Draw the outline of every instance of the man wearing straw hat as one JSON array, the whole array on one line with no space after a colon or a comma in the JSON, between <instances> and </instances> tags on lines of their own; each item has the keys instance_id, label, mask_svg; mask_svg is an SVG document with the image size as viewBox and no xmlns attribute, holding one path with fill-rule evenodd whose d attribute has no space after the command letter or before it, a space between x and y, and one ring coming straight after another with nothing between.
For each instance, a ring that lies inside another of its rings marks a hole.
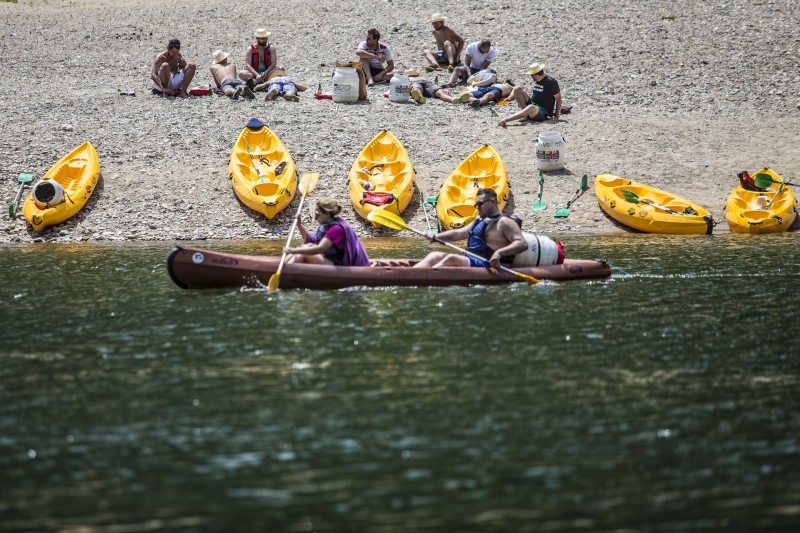
<instances>
[{"instance_id":1,"label":"man wearing straw hat","mask_svg":"<svg viewBox=\"0 0 800 533\"><path fill-rule=\"evenodd\" d=\"M258 91L266 88L268 84L267 81L270 75L277 67L277 52L275 46L269 43L268 39L271 33L262 28L258 28L254 33L257 42L252 44L246 49L244 58L246 70L254 80L255 84L254 90Z\"/></svg>"},{"instance_id":2,"label":"man wearing straw hat","mask_svg":"<svg viewBox=\"0 0 800 533\"><path fill-rule=\"evenodd\" d=\"M543 63L534 63L527 69L533 81L532 96L528 95L520 86L514 87L509 97L516 102L521 111L498 122L498 126L505 127L508 122L515 120L528 120L536 122L542 122L550 118L557 121L561 115L562 101L558 82L552 77L546 74Z\"/></svg>"},{"instance_id":3,"label":"man wearing straw hat","mask_svg":"<svg viewBox=\"0 0 800 533\"><path fill-rule=\"evenodd\" d=\"M180 53L181 45L180 41L176 39L171 39L168 44L167 50L156 56L151 69L151 78L154 84L153 92L162 96L173 96L188 97L187 89L195 74L196 65L185 60Z\"/></svg>"},{"instance_id":4,"label":"man wearing straw hat","mask_svg":"<svg viewBox=\"0 0 800 533\"><path fill-rule=\"evenodd\" d=\"M451 72L456 65L460 64L460 59L465 41L461 35L445 24L448 18L439 13L433 13L427 22L433 25L431 32L435 39L437 44L437 51L427 49L422 53L430 65L425 69L430 71L442 68L446 64Z\"/></svg>"},{"instance_id":5,"label":"man wearing straw hat","mask_svg":"<svg viewBox=\"0 0 800 533\"><path fill-rule=\"evenodd\" d=\"M248 99L255 99L255 95L247 83L238 77L236 66L227 61L229 54L221 50L216 50L213 54L213 62L210 68L212 76L220 90L226 95L236 101L242 94ZM247 73L241 73L244 77Z\"/></svg>"}]
</instances>

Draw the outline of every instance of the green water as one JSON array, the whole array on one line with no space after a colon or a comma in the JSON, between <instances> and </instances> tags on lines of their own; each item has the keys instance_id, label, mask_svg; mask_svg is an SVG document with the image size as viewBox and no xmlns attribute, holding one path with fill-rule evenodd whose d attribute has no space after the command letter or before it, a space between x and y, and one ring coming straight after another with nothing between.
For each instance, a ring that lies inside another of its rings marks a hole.
<instances>
[{"instance_id":1,"label":"green water","mask_svg":"<svg viewBox=\"0 0 800 533\"><path fill-rule=\"evenodd\" d=\"M569 257L605 258L631 274L598 281L503 286L267 293L254 290L183 291L171 283L164 264L170 244L0 246L0 531L86 530L105 531L606 531L797 530L800 525L800 372L797 335L800 330L800 252L796 234L759 237L737 235L682 237L627 235L565 237ZM416 239L367 240L371 256L420 256L428 249ZM276 253L282 243L203 243L208 248L247 253Z\"/></svg>"}]
</instances>

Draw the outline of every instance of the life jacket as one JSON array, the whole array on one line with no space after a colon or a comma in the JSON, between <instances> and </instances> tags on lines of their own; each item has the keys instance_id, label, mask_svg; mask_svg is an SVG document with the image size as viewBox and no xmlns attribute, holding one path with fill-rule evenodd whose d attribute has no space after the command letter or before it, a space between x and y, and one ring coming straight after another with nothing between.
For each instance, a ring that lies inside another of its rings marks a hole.
<instances>
[{"instance_id":1,"label":"life jacket","mask_svg":"<svg viewBox=\"0 0 800 533\"><path fill-rule=\"evenodd\" d=\"M325 258L331 261L335 264L341 264L344 258L345 250L338 248L334 243L332 246L326 250L323 255ZM338 225L341 223L335 219L330 224L320 224L317 229L315 238L315 242L319 243L325 236L329 228L333 225Z\"/></svg>"},{"instance_id":2,"label":"life jacket","mask_svg":"<svg viewBox=\"0 0 800 533\"><path fill-rule=\"evenodd\" d=\"M257 44L251 44L251 66L257 71L259 66L259 61ZM269 69L271 61L270 45L268 43L264 50L264 63L265 69Z\"/></svg>"},{"instance_id":3,"label":"life jacket","mask_svg":"<svg viewBox=\"0 0 800 533\"><path fill-rule=\"evenodd\" d=\"M504 217L512 218L521 228L521 219L501 213L501 214L477 220L471 225L468 235L467 244L467 250L477 255L488 259L493 255L495 250L489 247L485 239L485 234L490 224L495 222ZM503 256L500 262L512 262L513 256ZM488 266L487 262L484 266Z\"/></svg>"}]
</instances>

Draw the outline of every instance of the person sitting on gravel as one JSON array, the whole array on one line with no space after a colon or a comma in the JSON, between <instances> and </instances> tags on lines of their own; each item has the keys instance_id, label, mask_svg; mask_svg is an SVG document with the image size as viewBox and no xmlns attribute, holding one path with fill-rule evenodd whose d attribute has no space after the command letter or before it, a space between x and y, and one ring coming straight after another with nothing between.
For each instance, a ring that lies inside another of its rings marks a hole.
<instances>
[{"instance_id":1,"label":"person sitting on gravel","mask_svg":"<svg viewBox=\"0 0 800 533\"><path fill-rule=\"evenodd\" d=\"M212 76L218 88L222 90L225 95L237 100L242 94L248 99L256 98L253 92L253 80L249 76L247 83L237 76L237 69L234 64L228 63L227 59L229 54L221 50L216 50L213 55L214 61L210 68Z\"/></svg>"},{"instance_id":2,"label":"person sitting on gravel","mask_svg":"<svg viewBox=\"0 0 800 533\"><path fill-rule=\"evenodd\" d=\"M255 32L256 43L251 44L247 49L244 56L246 71L254 79L255 85L253 89L255 91L265 90L268 86L267 82L272 72L280 67L277 66L277 52L274 45L268 43L268 39L271 33L262 28L258 28Z\"/></svg>"},{"instance_id":3,"label":"person sitting on gravel","mask_svg":"<svg viewBox=\"0 0 800 533\"><path fill-rule=\"evenodd\" d=\"M410 94L413 99L420 104L425 104L428 98L433 97L449 103L459 103L467 101L470 95L469 92L454 98L446 88L438 87L432 82L422 77L410 77Z\"/></svg>"},{"instance_id":4,"label":"person sitting on gravel","mask_svg":"<svg viewBox=\"0 0 800 533\"><path fill-rule=\"evenodd\" d=\"M480 41L471 43L466 48L464 64L454 70L448 82L444 86L452 87L456 85L460 79L467 80L475 72L482 70L487 69L495 58L496 52L488 38Z\"/></svg>"},{"instance_id":5,"label":"person sitting on gravel","mask_svg":"<svg viewBox=\"0 0 800 533\"><path fill-rule=\"evenodd\" d=\"M487 87L473 86L470 89L468 103L473 107L477 108L494 102L498 102L503 99L509 98L514 88L514 84L512 80L506 80L506 83L495 83Z\"/></svg>"},{"instance_id":6,"label":"person sitting on gravel","mask_svg":"<svg viewBox=\"0 0 800 533\"><path fill-rule=\"evenodd\" d=\"M561 115L562 101L558 82L552 77L546 74L543 63L533 63L528 70L534 83L531 98L520 86L514 87L509 97L516 102L521 111L498 122L499 126L506 127L507 123L514 120L542 122L552 117L556 122Z\"/></svg>"},{"instance_id":7,"label":"person sitting on gravel","mask_svg":"<svg viewBox=\"0 0 800 533\"><path fill-rule=\"evenodd\" d=\"M267 92L265 100L274 100L281 96L286 100L295 102L299 101L297 91L305 91L309 87L294 81L285 75L285 69L279 68L272 71L269 77Z\"/></svg>"},{"instance_id":8,"label":"person sitting on gravel","mask_svg":"<svg viewBox=\"0 0 800 533\"><path fill-rule=\"evenodd\" d=\"M151 78L154 84L153 92L162 96L179 96L184 98L189 96L187 90L195 74L196 65L185 60L180 53L181 45L180 40L173 39L168 42L167 50L158 55L154 60L151 71Z\"/></svg>"},{"instance_id":9,"label":"person sitting on gravel","mask_svg":"<svg viewBox=\"0 0 800 533\"><path fill-rule=\"evenodd\" d=\"M389 46L379 42L380 37L380 33L377 29L373 28L368 30L366 40L359 43L356 54L361 60L362 67L367 79L367 85L374 85L375 82L389 81L393 75L394 64L392 52Z\"/></svg>"},{"instance_id":10,"label":"person sitting on gravel","mask_svg":"<svg viewBox=\"0 0 800 533\"><path fill-rule=\"evenodd\" d=\"M460 58L465 42L464 38L454 30L445 24L447 17L443 16L439 13L433 13L428 21L433 25L432 33L437 43L437 50L426 49L423 53L429 64L425 69L429 71L437 70L446 65L452 72L455 66L460 64Z\"/></svg>"}]
</instances>

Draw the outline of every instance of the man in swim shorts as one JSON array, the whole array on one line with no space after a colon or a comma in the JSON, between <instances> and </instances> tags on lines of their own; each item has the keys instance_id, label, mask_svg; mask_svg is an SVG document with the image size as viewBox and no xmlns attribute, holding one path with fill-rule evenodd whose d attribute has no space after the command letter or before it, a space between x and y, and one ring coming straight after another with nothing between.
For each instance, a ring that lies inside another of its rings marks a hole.
<instances>
[{"instance_id":1,"label":"man in swim shorts","mask_svg":"<svg viewBox=\"0 0 800 533\"><path fill-rule=\"evenodd\" d=\"M251 75L255 83L253 90L258 91L267 89L268 85L267 81L274 70L281 68L277 66L278 57L276 49L274 45L268 42L268 38L272 34L263 28L259 28L255 32L256 43L251 44L245 52L244 58L246 70L246 74L242 73L242 78L245 79L247 74Z\"/></svg>"},{"instance_id":2,"label":"man in swim shorts","mask_svg":"<svg viewBox=\"0 0 800 533\"><path fill-rule=\"evenodd\" d=\"M362 68L367 79L367 85L374 85L375 82L384 81L389 81L393 75L394 64L392 52L389 46L379 41L380 37L380 33L377 29L373 28L367 31L366 40L359 43L356 54L361 60Z\"/></svg>"},{"instance_id":3,"label":"man in swim shorts","mask_svg":"<svg viewBox=\"0 0 800 533\"><path fill-rule=\"evenodd\" d=\"M229 54L221 50L216 50L213 55L214 61L210 68L213 77L218 88L222 90L224 94L237 101L242 95L249 99L255 98L252 88L253 80L248 77L248 81L246 82L237 76L237 70L234 64L228 63L227 59ZM246 73L241 74L246 76Z\"/></svg>"},{"instance_id":4,"label":"man in swim shorts","mask_svg":"<svg viewBox=\"0 0 800 533\"><path fill-rule=\"evenodd\" d=\"M499 126L506 127L507 123L513 120L542 122L550 118L558 122L561 113L562 101L558 82L552 77L546 74L543 63L534 63L529 67L528 71L533 81L532 96L530 96L519 86L515 87L510 96L517 104L521 111L498 122Z\"/></svg>"},{"instance_id":5,"label":"man in swim shorts","mask_svg":"<svg viewBox=\"0 0 800 533\"><path fill-rule=\"evenodd\" d=\"M486 87L481 87L475 86L470 89L471 96L468 101L471 106L476 108L494 102L498 102L502 99L509 97L514 89L514 84L510 79L503 83L496 83Z\"/></svg>"},{"instance_id":6,"label":"man in swim shorts","mask_svg":"<svg viewBox=\"0 0 800 533\"><path fill-rule=\"evenodd\" d=\"M167 50L158 55L154 60L151 71L151 78L154 84L153 92L165 96L179 96L184 98L189 96L187 90L195 74L196 65L185 60L180 53L181 47L180 41L176 39L171 39L168 44Z\"/></svg>"},{"instance_id":7,"label":"man in swim shorts","mask_svg":"<svg viewBox=\"0 0 800 533\"><path fill-rule=\"evenodd\" d=\"M445 24L448 18L438 13L433 13L428 21L433 27L431 32L435 39L437 44L437 50L431 50L427 49L423 52L423 56L427 59L429 66L425 68L430 71L446 66L452 71L456 65L460 64L460 58L465 42L464 38L454 30Z\"/></svg>"},{"instance_id":8,"label":"man in swim shorts","mask_svg":"<svg viewBox=\"0 0 800 533\"><path fill-rule=\"evenodd\" d=\"M281 96L286 100L295 102L299 101L297 91L304 91L309 88L302 84L295 82L285 74L285 70L281 68L277 68L271 74L268 80L267 94L264 100L274 100Z\"/></svg>"},{"instance_id":9,"label":"man in swim shorts","mask_svg":"<svg viewBox=\"0 0 800 533\"><path fill-rule=\"evenodd\" d=\"M433 97L449 103L460 103L465 101L469 96L469 92L454 98L446 88L436 86L433 82L421 77L410 77L410 95L415 101L421 104L427 103L425 99Z\"/></svg>"}]
</instances>

